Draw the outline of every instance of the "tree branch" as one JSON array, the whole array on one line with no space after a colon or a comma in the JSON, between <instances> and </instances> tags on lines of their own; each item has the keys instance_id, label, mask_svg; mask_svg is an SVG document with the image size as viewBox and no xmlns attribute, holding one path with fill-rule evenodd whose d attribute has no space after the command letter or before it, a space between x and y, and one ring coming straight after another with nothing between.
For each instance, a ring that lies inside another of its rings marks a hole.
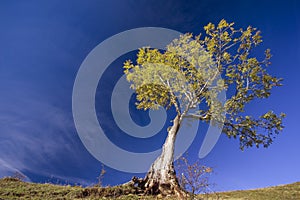
<instances>
[{"instance_id":1,"label":"tree branch","mask_svg":"<svg viewBox=\"0 0 300 200\"><path fill-rule=\"evenodd\" d=\"M204 115L200 115L192 113L190 114L184 115L184 118L192 118L196 119L203 120L207 119L208 116L207 113Z\"/></svg>"}]
</instances>

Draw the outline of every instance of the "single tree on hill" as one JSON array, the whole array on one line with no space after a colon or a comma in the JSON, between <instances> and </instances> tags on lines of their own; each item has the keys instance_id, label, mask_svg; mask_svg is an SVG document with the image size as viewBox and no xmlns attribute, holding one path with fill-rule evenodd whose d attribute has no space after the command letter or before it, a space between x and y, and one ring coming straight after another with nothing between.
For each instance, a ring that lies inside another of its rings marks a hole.
<instances>
[{"instance_id":1,"label":"single tree on hill","mask_svg":"<svg viewBox=\"0 0 300 200\"><path fill-rule=\"evenodd\" d=\"M173 164L174 160L174 145L178 131L185 118L190 118L208 122L214 121L215 126L222 127L222 132L230 138L237 138L240 142L240 148L255 146L269 147L275 137L283 128L282 121L284 114L277 115L272 110L255 118L244 113L244 108L246 104L256 99L268 98L273 87L281 85L282 79L274 77L267 72L271 56L269 49L265 50L265 55L261 60L253 56L253 49L262 42L260 31L250 26L245 29L235 29L233 24L222 20L216 25L210 23L204 27L205 33L204 37L200 35L195 37L189 33L181 36L168 45L165 51L147 47L139 49L136 62L128 61L124 62L124 71L128 80L131 84L131 88L135 90L137 99L137 109L158 109L159 107L172 108L176 110L172 125L168 130L168 134L162 148L162 153L153 163L144 179L135 180L146 193L153 194L158 193L184 195L184 191L180 187L177 180ZM226 101L222 102L218 100L218 94L224 90L228 91ZM218 76L223 77L218 80Z\"/></svg>"}]
</instances>

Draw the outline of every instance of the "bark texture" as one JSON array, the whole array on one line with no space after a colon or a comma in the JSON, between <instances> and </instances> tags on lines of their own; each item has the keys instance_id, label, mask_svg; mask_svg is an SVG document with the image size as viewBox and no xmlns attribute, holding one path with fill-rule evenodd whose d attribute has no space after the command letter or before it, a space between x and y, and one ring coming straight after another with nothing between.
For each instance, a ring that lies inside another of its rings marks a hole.
<instances>
[{"instance_id":1,"label":"bark texture","mask_svg":"<svg viewBox=\"0 0 300 200\"><path fill-rule=\"evenodd\" d=\"M179 185L176 175L173 163L174 159L174 151L176 136L180 126L180 120L181 122L180 116L177 115L173 121L173 126L168 130L168 135L162 148L162 152L160 156L156 159L150 168L145 178L143 179L139 179L135 177L132 180L135 185L141 189L147 194L155 195L159 194L166 195L176 195L180 197L186 197L186 193Z\"/></svg>"}]
</instances>

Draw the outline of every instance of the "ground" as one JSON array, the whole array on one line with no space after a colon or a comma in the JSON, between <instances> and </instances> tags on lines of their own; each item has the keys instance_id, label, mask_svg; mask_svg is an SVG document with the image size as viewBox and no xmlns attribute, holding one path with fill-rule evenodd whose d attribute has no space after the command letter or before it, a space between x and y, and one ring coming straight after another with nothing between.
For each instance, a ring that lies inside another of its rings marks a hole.
<instances>
[{"instance_id":1,"label":"ground","mask_svg":"<svg viewBox=\"0 0 300 200\"><path fill-rule=\"evenodd\" d=\"M113 199L128 200L134 200L143 199L147 200L154 199L165 199L170 200L176 197L163 197L159 195L157 196L144 196L133 194L129 194L135 192L132 188L124 186L107 187L103 188L99 187L92 187L84 188L79 186L61 185L57 185L45 183L45 184L28 183L12 178L4 178L0 180L0 200L23 199L30 199L35 200L40 199L47 200L63 200L61 199L70 200L80 200L78 199L85 200ZM199 199L212 200L216 199L220 200L225 199L244 200L248 199L249 200L293 200L300 199L300 182L291 184L253 190L237 191L207 194L203 195L197 195L195 199Z\"/></svg>"}]
</instances>

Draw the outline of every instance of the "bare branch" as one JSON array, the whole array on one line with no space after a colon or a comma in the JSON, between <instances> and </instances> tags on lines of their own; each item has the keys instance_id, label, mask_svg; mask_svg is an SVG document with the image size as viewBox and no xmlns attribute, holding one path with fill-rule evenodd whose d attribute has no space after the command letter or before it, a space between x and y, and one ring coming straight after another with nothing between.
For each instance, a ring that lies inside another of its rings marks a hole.
<instances>
[{"instance_id":1,"label":"bare branch","mask_svg":"<svg viewBox=\"0 0 300 200\"><path fill-rule=\"evenodd\" d=\"M207 113L203 115L200 115L192 113L193 114L187 114L183 117L186 118L192 118L197 119L204 120L208 117Z\"/></svg>"}]
</instances>

